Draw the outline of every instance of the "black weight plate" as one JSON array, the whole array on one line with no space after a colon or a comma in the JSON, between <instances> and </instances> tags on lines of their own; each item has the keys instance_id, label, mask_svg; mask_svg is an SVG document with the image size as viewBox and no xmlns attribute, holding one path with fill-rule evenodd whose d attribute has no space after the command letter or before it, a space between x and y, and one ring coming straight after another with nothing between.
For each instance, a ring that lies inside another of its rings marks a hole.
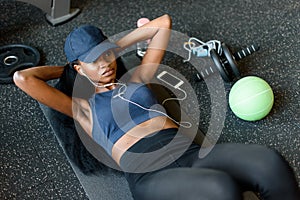
<instances>
[{"instance_id":1,"label":"black weight plate","mask_svg":"<svg viewBox=\"0 0 300 200\"><path fill-rule=\"evenodd\" d=\"M229 82L232 80L230 80L228 72L227 73L226 69L224 69L220 61L220 57L219 56L213 48L210 52L210 55L220 74L222 78L225 82Z\"/></svg>"},{"instance_id":2,"label":"black weight plate","mask_svg":"<svg viewBox=\"0 0 300 200\"><path fill-rule=\"evenodd\" d=\"M12 45L8 45L2 46L0 48L0 83L11 83L13 82L12 77L14 72L18 70L24 69L38 65L38 64L40 60L40 54L36 48L22 44L10 44Z\"/></svg>"},{"instance_id":3,"label":"black weight plate","mask_svg":"<svg viewBox=\"0 0 300 200\"><path fill-rule=\"evenodd\" d=\"M222 49L226 59L228 62L229 67L230 65L230 71L232 71L234 76L234 78L236 78L240 77L240 73L238 69L236 61L233 59L232 54L225 44L223 42L222 45Z\"/></svg>"}]
</instances>

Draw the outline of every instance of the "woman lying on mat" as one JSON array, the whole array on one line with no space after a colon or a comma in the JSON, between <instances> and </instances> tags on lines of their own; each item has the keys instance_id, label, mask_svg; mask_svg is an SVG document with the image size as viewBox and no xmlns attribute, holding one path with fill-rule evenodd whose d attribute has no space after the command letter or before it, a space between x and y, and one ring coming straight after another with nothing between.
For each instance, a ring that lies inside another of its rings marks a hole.
<instances>
[{"instance_id":1,"label":"woman lying on mat","mask_svg":"<svg viewBox=\"0 0 300 200\"><path fill-rule=\"evenodd\" d=\"M158 102L148 86L162 60L167 47L171 31L171 19L167 14L153 20L141 27L134 30L120 39L115 43L109 42L100 29L89 25L80 26L72 31L67 37L64 49L72 71L76 72L93 86L93 94L89 99L71 97L48 85L46 81L59 78L66 71L66 67L52 66L42 66L19 71L14 74L14 80L17 86L38 101L76 120L90 137L102 146L124 172L134 198L138 200L147 199L151 200L160 199L172 200L179 199L192 199L233 200L242 199L242 192L251 190L258 193L261 198L271 200L300 200L298 185L292 170L284 158L275 151L263 146L252 144L216 144L209 154L203 158L198 157L200 146L192 142L186 137L176 137L176 145L169 145L177 133L180 126L158 109L154 107ZM118 66L116 60L118 52L140 41L150 39L149 47L139 66L135 70L126 84L116 79ZM190 143L180 156L175 155L176 151ZM121 116L129 112L130 118Z\"/></svg>"}]
</instances>

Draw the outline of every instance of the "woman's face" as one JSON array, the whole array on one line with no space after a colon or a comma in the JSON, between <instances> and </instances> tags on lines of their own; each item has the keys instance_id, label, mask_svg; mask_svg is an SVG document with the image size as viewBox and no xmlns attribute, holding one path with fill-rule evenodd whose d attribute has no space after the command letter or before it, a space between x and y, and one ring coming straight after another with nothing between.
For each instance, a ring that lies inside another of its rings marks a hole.
<instances>
[{"instance_id":1,"label":"woman's face","mask_svg":"<svg viewBox=\"0 0 300 200\"><path fill-rule=\"evenodd\" d=\"M88 76L92 81L101 85L109 83L114 82L116 75L117 66L116 62L116 58L113 50L109 50L105 52L101 55L101 56L97 58L97 60L91 63L87 63L79 61L80 65L79 66L75 66L75 69L82 75Z\"/></svg>"}]
</instances>

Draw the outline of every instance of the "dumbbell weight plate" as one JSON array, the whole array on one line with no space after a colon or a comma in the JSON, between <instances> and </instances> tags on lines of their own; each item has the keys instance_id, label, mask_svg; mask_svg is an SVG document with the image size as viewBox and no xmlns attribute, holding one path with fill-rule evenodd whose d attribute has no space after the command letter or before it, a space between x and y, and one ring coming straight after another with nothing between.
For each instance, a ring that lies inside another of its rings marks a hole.
<instances>
[{"instance_id":1,"label":"dumbbell weight plate","mask_svg":"<svg viewBox=\"0 0 300 200\"><path fill-rule=\"evenodd\" d=\"M233 78L237 78L240 77L240 73L238 69L236 61L233 59L232 54L225 44L223 42L222 44L222 50L224 54L226 59L228 62L226 66L228 66L231 68L228 70L232 71L232 72L234 76Z\"/></svg>"},{"instance_id":2,"label":"dumbbell weight plate","mask_svg":"<svg viewBox=\"0 0 300 200\"><path fill-rule=\"evenodd\" d=\"M40 55L36 48L21 44L10 44L12 45L8 45L2 46L0 48L0 84L4 83L4 84L13 82L12 77L14 72L18 70L24 69L38 65L38 64L40 60Z\"/></svg>"},{"instance_id":3,"label":"dumbbell weight plate","mask_svg":"<svg viewBox=\"0 0 300 200\"><path fill-rule=\"evenodd\" d=\"M231 80L227 71L223 66L220 61L220 57L219 56L213 48L210 52L210 55L214 63L222 78L225 82L230 82Z\"/></svg>"}]
</instances>

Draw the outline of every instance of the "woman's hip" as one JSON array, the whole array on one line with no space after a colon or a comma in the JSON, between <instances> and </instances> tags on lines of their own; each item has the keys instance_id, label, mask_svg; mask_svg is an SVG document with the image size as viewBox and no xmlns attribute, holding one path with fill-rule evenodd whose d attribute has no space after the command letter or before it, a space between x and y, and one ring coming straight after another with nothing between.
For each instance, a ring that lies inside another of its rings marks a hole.
<instances>
[{"instance_id":1,"label":"woman's hip","mask_svg":"<svg viewBox=\"0 0 300 200\"><path fill-rule=\"evenodd\" d=\"M183 135L177 133L178 129L172 128L170 129L165 129L155 133L147 137L142 139L127 150L123 155L120 160L120 166L124 172L131 173L145 173L153 171L159 170L166 167L171 167L168 165L175 165L175 167L179 167L175 161L184 154L185 154L190 147L193 141L189 138Z\"/></svg>"}]
</instances>

